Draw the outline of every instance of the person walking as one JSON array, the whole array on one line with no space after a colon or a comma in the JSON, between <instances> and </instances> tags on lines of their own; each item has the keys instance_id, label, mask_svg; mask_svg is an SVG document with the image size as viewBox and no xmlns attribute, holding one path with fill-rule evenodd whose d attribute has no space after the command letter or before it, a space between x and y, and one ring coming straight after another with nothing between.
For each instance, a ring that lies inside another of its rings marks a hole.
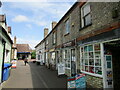
<instances>
[{"instance_id":1,"label":"person walking","mask_svg":"<svg viewBox=\"0 0 120 90\"><path fill-rule=\"evenodd\" d=\"M28 63L28 60L26 56L24 59L24 63L26 67L26 63Z\"/></svg>"}]
</instances>

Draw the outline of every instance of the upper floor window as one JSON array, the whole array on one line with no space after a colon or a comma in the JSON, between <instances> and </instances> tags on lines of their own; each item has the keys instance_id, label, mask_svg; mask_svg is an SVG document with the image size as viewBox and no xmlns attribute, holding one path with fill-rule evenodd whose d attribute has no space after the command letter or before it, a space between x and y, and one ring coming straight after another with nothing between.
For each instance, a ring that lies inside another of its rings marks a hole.
<instances>
[{"instance_id":1,"label":"upper floor window","mask_svg":"<svg viewBox=\"0 0 120 90\"><path fill-rule=\"evenodd\" d=\"M56 42L56 33L54 31L53 36L53 44L57 43Z\"/></svg>"},{"instance_id":2,"label":"upper floor window","mask_svg":"<svg viewBox=\"0 0 120 90\"><path fill-rule=\"evenodd\" d=\"M46 45L48 45L48 40L46 40Z\"/></svg>"},{"instance_id":3,"label":"upper floor window","mask_svg":"<svg viewBox=\"0 0 120 90\"><path fill-rule=\"evenodd\" d=\"M68 18L65 23L65 34L68 34L70 31L70 22Z\"/></svg>"},{"instance_id":4,"label":"upper floor window","mask_svg":"<svg viewBox=\"0 0 120 90\"><path fill-rule=\"evenodd\" d=\"M82 26L83 27L90 25L92 23L91 20L90 10L91 12L90 8L90 4L85 4L81 9L81 14Z\"/></svg>"}]
</instances>

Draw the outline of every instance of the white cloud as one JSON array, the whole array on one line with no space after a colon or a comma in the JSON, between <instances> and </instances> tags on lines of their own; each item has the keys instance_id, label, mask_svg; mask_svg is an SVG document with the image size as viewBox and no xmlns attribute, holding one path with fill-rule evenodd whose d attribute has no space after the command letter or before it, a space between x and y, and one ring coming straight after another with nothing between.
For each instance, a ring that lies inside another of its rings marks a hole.
<instances>
[{"instance_id":1,"label":"white cloud","mask_svg":"<svg viewBox=\"0 0 120 90\"><path fill-rule=\"evenodd\" d=\"M30 24L26 24L26 27L30 29L32 29L32 25Z\"/></svg>"},{"instance_id":2,"label":"white cloud","mask_svg":"<svg viewBox=\"0 0 120 90\"><path fill-rule=\"evenodd\" d=\"M13 21L16 22L28 22L30 20L25 16L23 15L19 15L15 17L11 20Z\"/></svg>"}]
</instances>

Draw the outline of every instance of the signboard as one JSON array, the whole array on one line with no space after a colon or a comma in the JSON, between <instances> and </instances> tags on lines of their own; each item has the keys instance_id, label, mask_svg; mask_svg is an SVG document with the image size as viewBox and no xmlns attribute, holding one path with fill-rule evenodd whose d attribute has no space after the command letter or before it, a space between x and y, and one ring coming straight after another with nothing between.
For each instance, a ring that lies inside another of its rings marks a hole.
<instances>
[{"instance_id":1,"label":"signboard","mask_svg":"<svg viewBox=\"0 0 120 90\"><path fill-rule=\"evenodd\" d=\"M112 55L105 55L105 59L106 65L105 63L106 67L105 74L106 72L105 77L105 79L106 83L105 81L106 85L106 88L113 88L113 78L112 65Z\"/></svg>"},{"instance_id":2,"label":"signboard","mask_svg":"<svg viewBox=\"0 0 120 90\"><path fill-rule=\"evenodd\" d=\"M74 88L78 89L83 88L81 89L86 88L86 79L85 74L78 74L78 75L71 77L68 78L68 84L67 82L68 89L73 88Z\"/></svg>"},{"instance_id":3,"label":"signboard","mask_svg":"<svg viewBox=\"0 0 120 90\"><path fill-rule=\"evenodd\" d=\"M60 75L65 74L65 64L61 63L59 63L58 66L58 75Z\"/></svg>"}]
</instances>

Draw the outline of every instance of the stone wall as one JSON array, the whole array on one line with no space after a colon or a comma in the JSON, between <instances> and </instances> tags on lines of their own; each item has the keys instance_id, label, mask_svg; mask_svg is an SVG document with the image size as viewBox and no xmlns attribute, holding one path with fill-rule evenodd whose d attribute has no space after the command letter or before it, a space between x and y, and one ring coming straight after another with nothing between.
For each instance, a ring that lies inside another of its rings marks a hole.
<instances>
[{"instance_id":1,"label":"stone wall","mask_svg":"<svg viewBox=\"0 0 120 90\"><path fill-rule=\"evenodd\" d=\"M87 88L103 88L103 79L98 77L87 75L86 76Z\"/></svg>"}]
</instances>

